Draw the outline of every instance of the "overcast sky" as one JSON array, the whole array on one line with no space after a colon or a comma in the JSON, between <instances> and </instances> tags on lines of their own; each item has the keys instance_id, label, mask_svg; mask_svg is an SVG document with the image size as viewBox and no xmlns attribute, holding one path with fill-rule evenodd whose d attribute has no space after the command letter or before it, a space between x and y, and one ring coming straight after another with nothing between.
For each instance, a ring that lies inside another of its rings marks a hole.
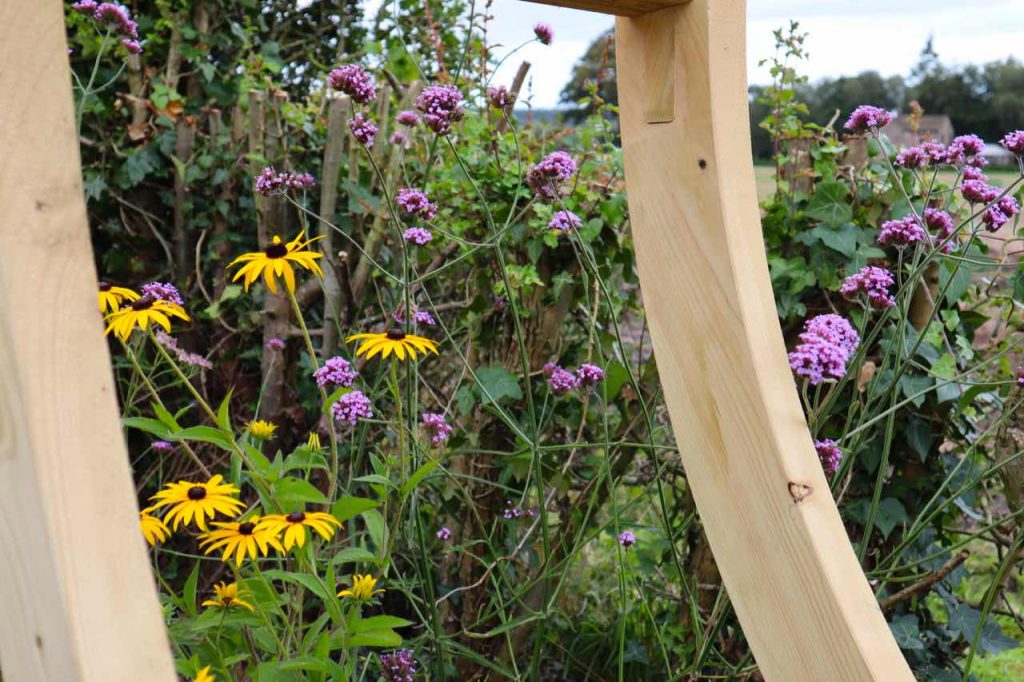
<instances>
[{"instance_id":1,"label":"overcast sky","mask_svg":"<svg viewBox=\"0 0 1024 682\"><path fill-rule=\"evenodd\" d=\"M803 73L814 79L855 74L871 68L885 75L906 74L917 59L929 35L934 35L934 46L944 64L981 63L1013 56L1024 62L1024 0L748 0L748 79L753 83L768 82L767 70L757 68L757 62L773 52L772 30L795 18L809 35L806 45L811 57L800 66ZM547 47L533 43L509 59L496 76L496 83L509 83L521 60L531 61L530 84L533 107L544 108L556 106L574 64L594 38L613 25L613 20L608 16L512 0L493 0L490 41L501 43L510 49L532 37L532 27L538 20L552 25L555 36L553 44Z\"/></svg>"}]
</instances>

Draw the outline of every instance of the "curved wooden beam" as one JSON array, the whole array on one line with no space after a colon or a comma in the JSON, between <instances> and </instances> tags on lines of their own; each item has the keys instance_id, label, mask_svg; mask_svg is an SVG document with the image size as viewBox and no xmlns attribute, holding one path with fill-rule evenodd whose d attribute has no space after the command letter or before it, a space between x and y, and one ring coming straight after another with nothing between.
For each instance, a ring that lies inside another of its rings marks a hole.
<instances>
[{"instance_id":1,"label":"curved wooden beam","mask_svg":"<svg viewBox=\"0 0 1024 682\"><path fill-rule=\"evenodd\" d=\"M751 154L745 62L745 2L741 0L695 0L688 4L616 21L617 73L628 200L643 295L660 375L686 472L719 569L755 656L768 681L913 681L853 552L814 449L788 365L763 246Z\"/></svg>"},{"instance_id":2,"label":"curved wooden beam","mask_svg":"<svg viewBox=\"0 0 1024 682\"><path fill-rule=\"evenodd\" d=\"M15 682L170 682L176 679L155 587L138 524L137 507L119 417L108 352L102 336L73 111L63 17L63 2L47 0L36 2L0 2L0 170L0 663L4 680Z\"/></svg>"}]
</instances>

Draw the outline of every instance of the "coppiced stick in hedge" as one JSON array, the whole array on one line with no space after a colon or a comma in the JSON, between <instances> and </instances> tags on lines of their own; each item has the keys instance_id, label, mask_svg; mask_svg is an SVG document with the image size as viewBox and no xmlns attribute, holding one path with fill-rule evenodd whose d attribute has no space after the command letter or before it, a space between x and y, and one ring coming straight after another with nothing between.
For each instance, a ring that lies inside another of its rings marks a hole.
<instances>
[{"instance_id":1,"label":"coppiced stick in hedge","mask_svg":"<svg viewBox=\"0 0 1024 682\"><path fill-rule=\"evenodd\" d=\"M175 169L173 191L174 189L172 241L174 256L174 279L183 286L192 268L191 263L192 249L185 208L188 190L185 177L187 166L192 155L195 136L195 130L183 115L177 121L175 127L176 136L173 157Z\"/></svg>"},{"instance_id":2,"label":"coppiced stick in hedge","mask_svg":"<svg viewBox=\"0 0 1024 682\"><path fill-rule=\"evenodd\" d=\"M343 95L329 99L327 133L323 161L321 185L319 232L321 239L320 247L328 266L324 268L324 321L320 352L324 359L334 354L337 344L343 293L337 272L338 266L333 243L333 231L329 221L333 220L337 207L337 193L346 128L345 124L350 101L348 96ZM347 302L349 309L352 304Z\"/></svg>"}]
</instances>

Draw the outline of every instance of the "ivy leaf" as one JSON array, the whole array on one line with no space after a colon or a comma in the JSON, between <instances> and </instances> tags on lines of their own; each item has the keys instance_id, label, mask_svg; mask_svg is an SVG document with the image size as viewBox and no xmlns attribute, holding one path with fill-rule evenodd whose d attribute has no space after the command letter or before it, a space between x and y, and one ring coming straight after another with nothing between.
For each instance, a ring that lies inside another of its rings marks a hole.
<instances>
[{"instance_id":1,"label":"ivy leaf","mask_svg":"<svg viewBox=\"0 0 1024 682\"><path fill-rule=\"evenodd\" d=\"M895 498L887 498L882 500L879 504L875 520L875 525L886 539L893 529L898 525L908 519L907 513L902 503Z\"/></svg>"},{"instance_id":2,"label":"ivy leaf","mask_svg":"<svg viewBox=\"0 0 1024 682\"><path fill-rule=\"evenodd\" d=\"M820 183L815 192L805 211L807 216L833 227L837 227L852 220L852 209L848 201L849 189L844 183L833 181Z\"/></svg>"},{"instance_id":3,"label":"ivy leaf","mask_svg":"<svg viewBox=\"0 0 1024 682\"><path fill-rule=\"evenodd\" d=\"M917 616L907 614L894 619L889 625L891 631L895 640L900 648L906 650L920 650L924 649L924 644L921 640Z\"/></svg>"},{"instance_id":4,"label":"ivy leaf","mask_svg":"<svg viewBox=\"0 0 1024 682\"><path fill-rule=\"evenodd\" d=\"M477 370L476 377L478 384L477 389L481 404L498 403L507 398L518 400L523 396L517 377L503 367L497 366L489 366Z\"/></svg>"}]
</instances>

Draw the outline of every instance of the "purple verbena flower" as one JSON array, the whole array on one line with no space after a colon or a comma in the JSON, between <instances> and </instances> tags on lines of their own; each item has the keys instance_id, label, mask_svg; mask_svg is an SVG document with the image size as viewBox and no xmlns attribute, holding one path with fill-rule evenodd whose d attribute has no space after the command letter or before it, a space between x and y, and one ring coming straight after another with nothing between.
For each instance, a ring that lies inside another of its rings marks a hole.
<instances>
[{"instance_id":1,"label":"purple verbena flower","mask_svg":"<svg viewBox=\"0 0 1024 682\"><path fill-rule=\"evenodd\" d=\"M337 421L346 422L354 427L361 419L368 419L373 417L371 402L363 392L357 389L342 395L331 407L332 414Z\"/></svg>"},{"instance_id":2,"label":"purple verbena flower","mask_svg":"<svg viewBox=\"0 0 1024 682\"><path fill-rule=\"evenodd\" d=\"M180 347L175 338L160 328L155 333L155 338L158 343L176 356L179 362L191 366L209 370L213 368L213 364L203 356L196 353L192 353Z\"/></svg>"},{"instance_id":3,"label":"purple verbena flower","mask_svg":"<svg viewBox=\"0 0 1024 682\"><path fill-rule=\"evenodd\" d=\"M584 363L577 369L576 376L579 385L585 387L590 387L595 385L605 378L605 373L603 369L593 364L588 363Z\"/></svg>"},{"instance_id":4,"label":"purple verbena flower","mask_svg":"<svg viewBox=\"0 0 1024 682\"><path fill-rule=\"evenodd\" d=\"M543 45L551 45L553 38L553 30L551 26L545 23L538 23L534 26L533 30L536 37Z\"/></svg>"},{"instance_id":5,"label":"purple verbena flower","mask_svg":"<svg viewBox=\"0 0 1024 682\"><path fill-rule=\"evenodd\" d=\"M409 110L405 110L396 115L396 122L404 126L413 127L420 123L420 117L416 112Z\"/></svg>"},{"instance_id":6,"label":"purple verbena flower","mask_svg":"<svg viewBox=\"0 0 1024 682\"><path fill-rule=\"evenodd\" d=\"M370 119L366 117L359 111L355 116L349 119L348 124L353 135L364 147L368 148L372 146L376 135L378 132L378 127Z\"/></svg>"},{"instance_id":7,"label":"purple verbena flower","mask_svg":"<svg viewBox=\"0 0 1024 682\"><path fill-rule=\"evenodd\" d=\"M550 154L537 164L531 167L526 176L526 181L539 197L553 199L561 195L561 184L571 178L578 168L570 155L563 151L557 151Z\"/></svg>"},{"instance_id":8,"label":"purple verbena flower","mask_svg":"<svg viewBox=\"0 0 1024 682\"><path fill-rule=\"evenodd\" d=\"M579 379L573 373L558 366L554 366L548 374L545 365L545 372L547 375L547 382L550 389L555 395L563 395L575 390L579 387Z\"/></svg>"},{"instance_id":9,"label":"purple verbena flower","mask_svg":"<svg viewBox=\"0 0 1024 682\"><path fill-rule=\"evenodd\" d=\"M961 192L966 200L972 204L979 203L986 204L993 201L1001 194L999 189L980 180L965 180L961 185Z\"/></svg>"},{"instance_id":10,"label":"purple verbena flower","mask_svg":"<svg viewBox=\"0 0 1024 682\"><path fill-rule=\"evenodd\" d=\"M430 201L426 193L418 189L412 188L403 188L399 190L394 202L407 214L423 217L428 220L432 218L436 214L437 206Z\"/></svg>"},{"instance_id":11,"label":"purple verbena flower","mask_svg":"<svg viewBox=\"0 0 1024 682\"><path fill-rule=\"evenodd\" d=\"M858 272L847 277L840 288L840 293L850 299L861 295L865 296L870 306L883 309L895 306L895 301L889 293L889 288L894 285L894 280L891 274L883 268L875 266L866 266Z\"/></svg>"},{"instance_id":12,"label":"purple verbena flower","mask_svg":"<svg viewBox=\"0 0 1024 682\"><path fill-rule=\"evenodd\" d=\"M82 13L90 14L94 14L98 4L95 0L81 0L80 2L76 2L71 5L72 9Z\"/></svg>"},{"instance_id":13,"label":"purple verbena flower","mask_svg":"<svg viewBox=\"0 0 1024 682\"><path fill-rule=\"evenodd\" d=\"M920 147L915 146L902 149L897 155L896 160L896 165L912 169L921 169L928 165L930 159L927 153Z\"/></svg>"},{"instance_id":14,"label":"purple verbena flower","mask_svg":"<svg viewBox=\"0 0 1024 682\"><path fill-rule=\"evenodd\" d=\"M839 380L845 375L847 363L849 356L842 348L819 337L811 337L810 339L799 344L788 355L790 367L795 374L805 378L813 385L817 385L827 380Z\"/></svg>"},{"instance_id":15,"label":"purple verbena flower","mask_svg":"<svg viewBox=\"0 0 1024 682\"><path fill-rule=\"evenodd\" d=\"M113 3L102 3L97 6L94 13L95 20L103 24L109 29L123 36L133 39L138 39L137 24L131 19L129 11L126 7Z\"/></svg>"},{"instance_id":16,"label":"purple verbena flower","mask_svg":"<svg viewBox=\"0 0 1024 682\"><path fill-rule=\"evenodd\" d=\"M346 65L333 70L328 74L327 81L328 87L334 90L340 91L350 96L354 102L364 104L376 98L376 86L372 77L358 65Z\"/></svg>"},{"instance_id":17,"label":"purple verbena flower","mask_svg":"<svg viewBox=\"0 0 1024 682\"><path fill-rule=\"evenodd\" d=\"M969 157L980 156L984 149L985 143L980 137L974 134L956 136L950 144L950 149L958 156L962 154L965 158Z\"/></svg>"},{"instance_id":18,"label":"purple verbena flower","mask_svg":"<svg viewBox=\"0 0 1024 682\"><path fill-rule=\"evenodd\" d=\"M628 548L636 543L636 538L634 533L630 531L624 531L618 536L618 540L621 546Z\"/></svg>"},{"instance_id":19,"label":"purple verbena flower","mask_svg":"<svg viewBox=\"0 0 1024 682\"><path fill-rule=\"evenodd\" d=\"M420 227L407 228L403 233L403 238L408 242L420 246L426 245L428 243L432 240L432 233L427 229Z\"/></svg>"},{"instance_id":20,"label":"purple verbena flower","mask_svg":"<svg viewBox=\"0 0 1024 682\"><path fill-rule=\"evenodd\" d=\"M163 300L180 305L184 305L184 301L177 287L168 283L152 282L142 286L140 291L143 296L155 300Z\"/></svg>"},{"instance_id":21,"label":"purple verbena flower","mask_svg":"<svg viewBox=\"0 0 1024 682\"><path fill-rule=\"evenodd\" d=\"M1017 130L1008 133L1002 138L1000 144L1006 149L1019 157L1024 156L1024 130Z\"/></svg>"},{"instance_id":22,"label":"purple verbena flower","mask_svg":"<svg viewBox=\"0 0 1024 682\"><path fill-rule=\"evenodd\" d=\"M1011 218L1017 215L1020 209L1016 199L1010 195L1005 195L996 202L996 207L1008 217Z\"/></svg>"},{"instance_id":23,"label":"purple verbena flower","mask_svg":"<svg viewBox=\"0 0 1024 682\"><path fill-rule=\"evenodd\" d=\"M947 163L948 155L948 151L945 145L931 141L925 141L920 146L921 150L928 156L931 166Z\"/></svg>"},{"instance_id":24,"label":"purple verbena flower","mask_svg":"<svg viewBox=\"0 0 1024 682\"><path fill-rule=\"evenodd\" d=\"M895 246L899 249L927 240L927 234L916 215L911 214L901 219L887 221L882 224L877 241L884 246Z\"/></svg>"},{"instance_id":25,"label":"purple verbena flower","mask_svg":"<svg viewBox=\"0 0 1024 682\"><path fill-rule=\"evenodd\" d=\"M286 346L285 342L282 339L274 337L267 340L264 345L269 350L275 351L279 351L283 350Z\"/></svg>"},{"instance_id":26,"label":"purple verbena flower","mask_svg":"<svg viewBox=\"0 0 1024 682\"><path fill-rule=\"evenodd\" d=\"M452 536L452 533L450 529L446 527L441 527L436 533L436 537L440 540L446 542L450 540Z\"/></svg>"},{"instance_id":27,"label":"purple verbena flower","mask_svg":"<svg viewBox=\"0 0 1024 682\"><path fill-rule=\"evenodd\" d=\"M166 441L161 440L157 440L151 444L151 448L156 451L165 453L173 451L175 446L171 443Z\"/></svg>"},{"instance_id":28,"label":"purple verbena flower","mask_svg":"<svg viewBox=\"0 0 1024 682\"><path fill-rule=\"evenodd\" d=\"M836 442L830 439L815 440L814 445L825 474L831 476L837 471L843 455Z\"/></svg>"},{"instance_id":29,"label":"purple verbena flower","mask_svg":"<svg viewBox=\"0 0 1024 682\"><path fill-rule=\"evenodd\" d=\"M417 671L417 664L413 657L413 651L408 649L402 649L389 654L384 654L380 656L381 675L389 682L414 682Z\"/></svg>"},{"instance_id":30,"label":"purple verbena flower","mask_svg":"<svg viewBox=\"0 0 1024 682\"><path fill-rule=\"evenodd\" d=\"M979 168L973 165L965 165L963 169L963 180L972 180L985 181L986 177L983 171Z\"/></svg>"},{"instance_id":31,"label":"purple verbena flower","mask_svg":"<svg viewBox=\"0 0 1024 682\"><path fill-rule=\"evenodd\" d=\"M415 106L423 115L424 124L439 135L447 135L451 129L451 124L462 119L464 114L462 93L452 85L431 85L424 89L417 98Z\"/></svg>"},{"instance_id":32,"label":"purple verbena flower","mask_svg":"<svg viewBox=\"0 0 1024 682\"><path fill-rule=\"evenodd\" d=\"M503 85L488 88L487 92L488 102L491 107L499 109L505 109L512 104L512 97L510 91Z\"/></svg>"},{"instance_id":33,"label":"purple verbena flower","mask_svg":"<svg viewBox=\"0 0 1024 682\"><path fill-rule=\"evenodd\" d=\"M358 371L354 369L350 362L341 357L335 356L325 361L321 367L313 372L313 376L319 388L332 386L351 387L358 375Z\"/></svg>"},{"instance_id":34,"label":"purple verbena flower","mask_svg":"<svg viewBox=\"0 0 1024 682\"><path fill-rule=\"evenodd\" d=\"M405 131L399 130L394 131L389 139L389 142L394 145L400 145L404 144L407 140L407 135Z\"/></svg>"},{"instance_id":35,"label":"purple verbena flower","mask_svg":"<svg viewBox=\"0 0 1024 682\"><path fill-rule=\"evenodd\" d=\"M949 253L955 248L954 241L949 239L953 234L955 230L955 225L952 217L946 212L942 210L933 208L926 208L924 212L924 219L926 224L935 234L935 240L938 242L946 242L942 247L943 252Z\"/></svg>"},{"instance_id":36,"label":"purple verbena flower","mask_svg":"<svg viewBox=\"0 0 1024 682\"><path fill-rule=\"evenodd\" d=\"M574 229L578 229L582 224L581 219L573 212L567 210L563 210L555 213L547 226L553 229L557 229L564 232L568 232Z\"/></svg>"},{"instance_id":37,"label":"purple verbena flower","mask_svg":"<svg viewBox=\"0 0 1024 682\"><path fill-rule=\"evenodd\" d=\"M837 346L850 356L854 354L860 342L860 336L846 318L835 314L822 314L807 320L804 325L804 330L800 336L801 340L806 342L816 337Z\"/></svg>"},{"instance_id":38,"label":"purple verbena flower","mask_svg":"<svg viewBox=\"0 0 1024 682\"><path fill-rule=\"evenodd\" d=\"M140 54L142 51L142 47L139 41L133 39L127 38L123 38L120 42L125 49L130 53L135 54Z\"/></svg>"},{"instance_id":39,"label":"purple verbena flower","mask_svg":"<svg viewBox=\"0 0 1024 682\"><path fill-rule=\"evenodd\" d=\"M429 326L436 326L437 322L429 312L424 310L418 310L418 309L413 312L413 319L414 323Z\"/></svg>"},{"instance_id":40,"label":"purple verbena flower","mask_svg":"<svg viewBox=\"0 0 1024 682\"><path fill-rule=\"evenodd\" d=\"M1007 223L1010 219L996 204L988 207L981 215L981 219L987 231L994 232Z\"/></svg>"},{"instance_id":41,"label":"purple verbena flower","mask_svg":"<svg viewBox=\"0 0 1024 682\"><path fill-rule=\"evenodd\" d=\"M1015 372L1015 380L1017 385L1024 388L1024 366L1019 366Z\"/></svg>"},{"instance_id":42,"label":"purple verbena flower","mask_svg":"<svg viewBox=\"0 0 1024 682\"><path fill-rule=\"evenodd\" d=\"M506 500L506 506L503 513L503 517L506 519L517 519L525 515L532 516L532 514L529 510L525 511L521 509L510 500Z\"/></svg>"},{"instance_id":43,"label":"purple verbena flower","mask_svg":"<svg viewBox=\"0 0 1024 682\"><path fill-rule=\"evenodd\" d=\"M426 412L421 415L423 425L430 434L432 445L438 445L447 441L453 429L447 422L443 414Z\"/></svg>"},{"instance_id":44,"label":"purple verbena flower","mask_svg":"<svg viewBox=\"0 0 1024 682\"><path fill-rule=\"evenodd\" d=\"M268 166L263 169L255 181L255 191L262 196L267 196L282 193L289 189L301 190L313 187L315 183L313 176L307 173L296 173L288 171L278 172L273 168Z\"/></svg>"},{"instance_id":45,"label":"purple verbena flower","mask_svg":"<svg viewBox=\"0 0 1024 682\"><path fill-rule=\"evenodd\" d=\"M854 132L862 133L881 128L889 124L892 119L892 115L884 109L869 105L861 105L856 108L845 123L845 128Z\"/></svg>"}]
</instances>

